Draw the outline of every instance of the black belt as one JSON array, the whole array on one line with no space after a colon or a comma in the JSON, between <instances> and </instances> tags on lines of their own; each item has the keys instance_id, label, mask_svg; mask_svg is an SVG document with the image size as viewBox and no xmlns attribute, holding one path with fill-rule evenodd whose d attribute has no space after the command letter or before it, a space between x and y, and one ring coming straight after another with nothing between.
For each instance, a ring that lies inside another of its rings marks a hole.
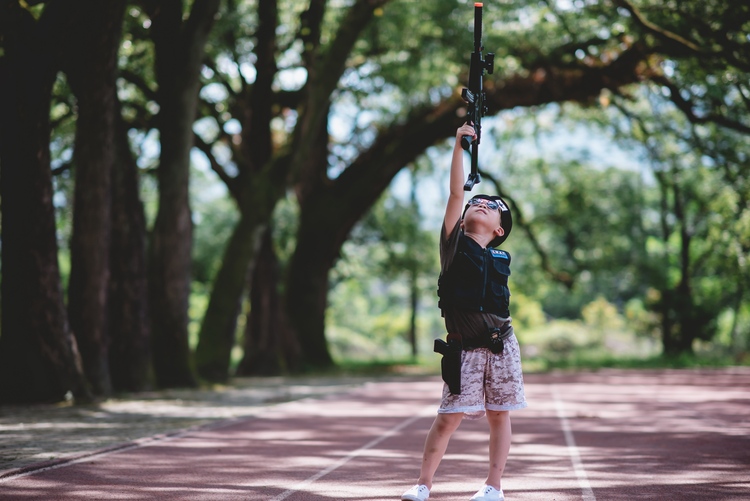
<instances>
[{"instance_id":1,"label":"black belt","mask_svg":"<svg viewBox=\"0 0 750 501\"><path fill-rule=\"evenodd\" d=\"M488 332L483 337L462 342L462 350L469 351L481 348L487 348L491 351L496 354L502 353L504 349L504 340L511 336L514 332L512 327L508 327L503 333L499 327L494 327L490 328L488 325Z\"/></svg>"}]
</instances>

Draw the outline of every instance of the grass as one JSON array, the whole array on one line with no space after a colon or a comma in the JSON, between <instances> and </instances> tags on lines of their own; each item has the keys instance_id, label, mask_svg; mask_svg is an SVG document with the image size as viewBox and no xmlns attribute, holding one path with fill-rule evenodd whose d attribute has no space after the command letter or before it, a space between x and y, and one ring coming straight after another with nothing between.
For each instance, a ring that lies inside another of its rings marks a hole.
<instances>
[{"instance_id":1,"label":"grass","mask_svg":"<svg viewBox=\"0 0 750 501\"><path fill-rule=\"evenodd\" d=\"M595 370L609 368L632 369L675 369L721 367L740 365L750 365L750 356L733 357L714 354L685 354L675 357L659 355L644 357L617 356L598 353L588 353L584 350L575 350L567 356L552 359L540 356L523 358L524 373L542 373L554 370ZM440 371L440 356L435 353L417 358L369 361L355 360L341 360L327 374L344 376L437 375Z\"/></svg>"},{"instance_id":2,"label":"grass","mask_svg":"<svg viewBox=\"0 0 750 501\"><path fill-rule=\"evenodd\" d=\"M300 376L325 377L378 377L401 376L431 376L440 374L440 358L437 354L421 357L384 358L372 360L337 358L334 366L323 369L317 368L304 371Z\"/></svg>"},{"instance_id":3,"label":"grass","mask_svg":"<svg viewBox=\"0 0 750 501\"><path fill-rule=\"evenodd\" d=\"M575 353L568 357L554 360L536 357L523 362L525 372L546 372L557 369L574 370L593 370L605 368L642 369L679 369L690 368L723 367L738 365L750 365L746 359L743 363L735 358L726 356L725 357L688 354L672 357L660 355L642 358L605 356L593 357Z\"/></svg>"},{"instance_id":4,"label":"grass","mask_svg":"<svg viewBox=\"0 0 750 501\"><path fill-rule=\"evenodd\" d=\"M594 370L608 368L635 369L673 369L742 366L750 366L750 352L733 355L714 351L704 353L684 354L675 357L671 357L658 354L642 356L613 354L600 349L595 350L578 347L562 354L556 353L548 355L544 352L536 356L521 355L524 373L542 373L554 370ZM415 357L380 358L369 360L360 358L352 359L341 357L336 359L334 366L327 369L314 369L303 373L312 376L364 376L439 375L441 356L436 353L425 353Z\"/></svg>"}]
</instances>

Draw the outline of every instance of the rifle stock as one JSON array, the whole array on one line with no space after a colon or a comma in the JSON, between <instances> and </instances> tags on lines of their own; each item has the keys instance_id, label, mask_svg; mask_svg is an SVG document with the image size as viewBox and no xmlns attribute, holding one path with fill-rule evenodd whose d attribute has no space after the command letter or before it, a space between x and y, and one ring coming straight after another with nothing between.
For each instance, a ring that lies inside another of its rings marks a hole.
<instances>
[{"instance_id":1,"label":"rifle stock","mask_svg":"<svg viewBox=\"0 0 750 501\"><path fill-rule=\"evenodd\" d=\"M461 143L464 150L471 150L471 171L464 186L464 191L470 191L476 183L481 182L481 177L478 172L478 151L481 138L481 118L487 113L486 98L483 89L483 76L485 72L492 74L494 67L494 53L489 53L483 58L482 31L482 12L483 4L475 1L474 8L474 50L471 55L468 88L462 88L462 97L467 104L467 119L473 126L477 137L473 141L470 136L462 136Z\"/></svg>"}]
</instances>

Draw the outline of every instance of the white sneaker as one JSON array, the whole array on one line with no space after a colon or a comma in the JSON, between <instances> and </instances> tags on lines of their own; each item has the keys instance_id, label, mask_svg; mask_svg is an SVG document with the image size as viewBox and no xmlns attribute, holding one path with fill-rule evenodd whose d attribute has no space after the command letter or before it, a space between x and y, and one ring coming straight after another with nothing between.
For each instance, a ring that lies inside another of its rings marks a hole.
<instances>
[{"instance_id":1,"label":"white sneaker","mask_svg":"<svg viewBox=\"0 0 750 501\"><path fill-rule=\"evenodd\" d=\"M502 490L498 490L491 486L484 484L470 499L470 501L504 501L504 495Z\"/></svg>"},{"instance_id":2,"label":"white sneaker","mask_svg":"<svg viewBox=\"0 0 750 501\"><path fill-rule=\"evenodd\" d=\"M401 501L424 501L428 499L430 491L426 485L421 485L417 484L405 492L401 497Z\"/></svg>"}]
</instances>

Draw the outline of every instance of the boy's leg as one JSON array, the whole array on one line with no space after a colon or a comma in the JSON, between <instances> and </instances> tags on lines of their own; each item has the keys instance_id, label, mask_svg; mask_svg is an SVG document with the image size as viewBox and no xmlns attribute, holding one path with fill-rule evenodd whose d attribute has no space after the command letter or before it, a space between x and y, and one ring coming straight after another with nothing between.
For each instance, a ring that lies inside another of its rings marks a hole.
<instances>
[{"instance_id":1,"label":"boy's leg","mask_svg":"<svg viewBox=\"0 0 750 501\"><path fill-rule=\"evenodd\" d=\"M463 413L439 413L436 417L430 429L425 442L422 464L418 483L426 486L431 489L434 475L446 451L448 443L452 435L459 426L463 417Z\"/></svg>"},{"instance_id":2,"label":"boy's leg","mask_svg":"<svg viewBox=\"0 0 750 501\"><path fill-rule=\"evenodd\" d=\"M509 453L511 441L511 423L509 411L492 411L488 410L487 415L490 431L489 456L489 471L486 484L500 490L502 476Z\"/></svg>"}]
</instances>

